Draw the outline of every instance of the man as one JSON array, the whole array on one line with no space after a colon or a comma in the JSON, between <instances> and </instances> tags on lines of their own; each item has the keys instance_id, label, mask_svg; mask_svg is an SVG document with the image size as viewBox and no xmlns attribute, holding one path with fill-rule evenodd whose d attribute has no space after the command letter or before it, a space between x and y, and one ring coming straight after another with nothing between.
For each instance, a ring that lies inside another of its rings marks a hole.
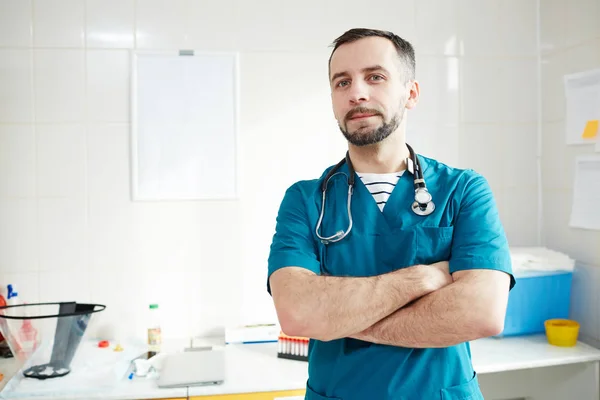
<instances>
[{"instance_id":1,"label":"man","mask_svg":"<svg viewBox=\"0 0 600 400\"><path fill-rule=\"evenodd\" d=\"M272 295L282 329L287 335L311 337L306 399L483 399L472 365L468 341L498 334L502 332L509 290L514 284L507 241L489 185L483 177L471 170L455 169L427 157L417 156L435 208L414 208L417 165L411 161L409 146L405 143L406 112L416 106L419 96L419 86L415 79L415 57L412 45L390 32L354 28L336 39L329 63L329 74L334 115L348 143L348 160L337 167L338 171L328 180L329 167L319 179L298 182L288 189L280 207L269 259L268 289ZM348 214L348 181L356 175L355 182ZM323 202L322 186L325 181L326 198Z\"/></svg>"}]
</instances>

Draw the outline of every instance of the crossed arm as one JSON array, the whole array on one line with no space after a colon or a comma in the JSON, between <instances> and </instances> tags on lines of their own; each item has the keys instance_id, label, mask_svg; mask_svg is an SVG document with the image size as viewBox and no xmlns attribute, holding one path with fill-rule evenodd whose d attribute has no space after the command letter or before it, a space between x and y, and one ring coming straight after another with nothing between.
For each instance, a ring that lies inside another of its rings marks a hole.
<instances>
[{"instance_id":1,"label":"crossed arm","mask_svg":"<svg viewBox=\"0 0 600 400\"><path fill-rule=\"evenodd\" d=\"M454 282L421 298L412 304L402 308L363 331L351 336L355 338L374 343L406 347L446 347L484 337L496 335L502 332L508 298L510 279L509 275L500 271L483 269L455 272Z\"/></svg>"},{"instance_id":2,"label":"crossed arm","mask_svg":"<svg viewBox=\"0 0 600 400\"><path fill-rule=\"evenodd\" d=\"M438 265L418 265L375 277L361 278L320 276L301 268L283 268L271 274L270 283L274 302L283 331L293 336L303 336L325 341L349 337L380 344L408 347L445 347L483 337L495 335L502 331L509 286L509 276L503 272L486 269L455 272L452 277Z\"/></svg>"},{"instance_id":3,"label":"crossed arm","mask_svg":"<svg viewBox=\"0 0 600 400\"><path fill-rule=\"evenodd\" d=\"M461 198L459 212L455 217L452 251L455 260L469 259L469 269L449 274L448 263L413 266L374 277L342 277L320 276L304 268L292 267L281 268L272 273L269 280L274 303L282 329L289 335L308 337L324 341L350 337L381 344L408 347L444 347L500 333L503 329L511 277L506 272L490 269L491 265L475 265L473 260L474 248L484 259L511 262L507 255L508 245L502 228L490 186L482 176L475 174L465 174L460 178L465 180L460 190ZM298 253L303 261L314 249L314 243L302 193L297 186L286 197L282 205L274 251ZM284 256L277 261L289 259ZM314 256L311 263L317 263Z\"/></svg>"}]
</instances>

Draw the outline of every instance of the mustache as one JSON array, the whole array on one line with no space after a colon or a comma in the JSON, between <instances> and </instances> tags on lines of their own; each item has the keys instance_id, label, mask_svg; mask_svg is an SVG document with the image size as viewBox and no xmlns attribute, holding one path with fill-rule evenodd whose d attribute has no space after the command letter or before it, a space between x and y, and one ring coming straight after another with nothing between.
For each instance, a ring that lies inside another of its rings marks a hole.
<instances>
[{"instance_id":1,"label":"mustache","mask_svg":"<svg viewBox=\"0 0 600 400\"><path fill-rule=\"evenodd\" d=\"M366 107L360 106L354 108L347 113L344 120L348 120L358 114L371 114L379 116L383 116L381 112L375 109L368 108Z\"/></svg>"}]
</instances>

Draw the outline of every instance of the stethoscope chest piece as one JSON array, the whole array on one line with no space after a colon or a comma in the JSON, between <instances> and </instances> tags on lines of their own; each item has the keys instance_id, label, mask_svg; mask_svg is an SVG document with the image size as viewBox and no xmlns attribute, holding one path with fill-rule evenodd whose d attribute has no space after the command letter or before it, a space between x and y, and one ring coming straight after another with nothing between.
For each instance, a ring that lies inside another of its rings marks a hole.
<instances>
[{"instance_id":1,"label":"stethoscope chest piece","mask_svg":"<svg viewBox=\"0 0 600 400\"><path fill-rule=\"evenodd\" d=\"M425 216L429 215L435 210L435 206L433 202L434 201L429 201L424 209L421 207L418 202L414 201L412 204L412 209L414 213L421 216Z\"/></svg>"},{"instance_id":2,"label":"stethoscope chest piece","mask_svg":"<svg viewBox=\"0 0 600 400\"><path fill-rule=\"evenodd\" d=\"M351 208L351 202L356 174L351 162L348 151L346 157L342 160L327 173L321 184L322 201L320 214L315 229L315 233L321 242L326 245L332 243L338 242L348 235L352 229L353 224ZM335 175L344 173L338 171L345 162L348 166L348 190L346 210L349 222L346 231L338 230L334 235L327 237L322 236L320 231L324 216L325 209L326 193L329 180ZM410 158L407 161L408 168L414 176L413 184L415 189L415 197L411 207L414 213L420 216L428 216L435 210L435 206L432 200L432 196L427 189L418 157L410 146L406 144L410 154Z\"/></svg>"}]
</instances>

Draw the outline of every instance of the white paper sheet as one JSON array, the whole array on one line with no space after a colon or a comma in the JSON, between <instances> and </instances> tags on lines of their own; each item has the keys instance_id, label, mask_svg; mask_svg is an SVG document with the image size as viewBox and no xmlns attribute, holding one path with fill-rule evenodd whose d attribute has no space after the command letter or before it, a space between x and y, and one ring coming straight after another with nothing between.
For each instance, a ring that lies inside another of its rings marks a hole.
<instances>
[{"instance_id":1,"label":"white paper sheet","mask_svg":"<svg viewBox=\"0 0 600 400\"><path fill-rule=\"evenodd\" d=\"M228 199L237 198L236 162L238 82L237 65L237 53L201 53L191 56L181 56L177 53L161 52L152 53L140 52L135 54L134 62L132 104L133 117L132 130L132 192L134 200L141 201Z\"/></svg>"},{"instance_id":2,"label":"white paper sheet","mask_svg":"<svg viewBox=\"0 0 600 400\"><path fill-rule=\"evenodd\" d=\"M575 180L574 187L573 201L570 222L570 226L579 228L600 230L600 155L587 155L577 157L576 162Z\"/></svg>"},{"instance_id":3,"label":"white paper sheet","mask_svg":"<svg viewBox=\"0 0 600 400\"><path fill-rule=\"evenodd\" d=\"M564 78L566 102L566 145L581 144L592 144L598 142L598 132L594 137L588 138L584 138L584 132L588 122L600 120L600 69L588 71L567 75Z\"/></svg>"}]
</instances>

